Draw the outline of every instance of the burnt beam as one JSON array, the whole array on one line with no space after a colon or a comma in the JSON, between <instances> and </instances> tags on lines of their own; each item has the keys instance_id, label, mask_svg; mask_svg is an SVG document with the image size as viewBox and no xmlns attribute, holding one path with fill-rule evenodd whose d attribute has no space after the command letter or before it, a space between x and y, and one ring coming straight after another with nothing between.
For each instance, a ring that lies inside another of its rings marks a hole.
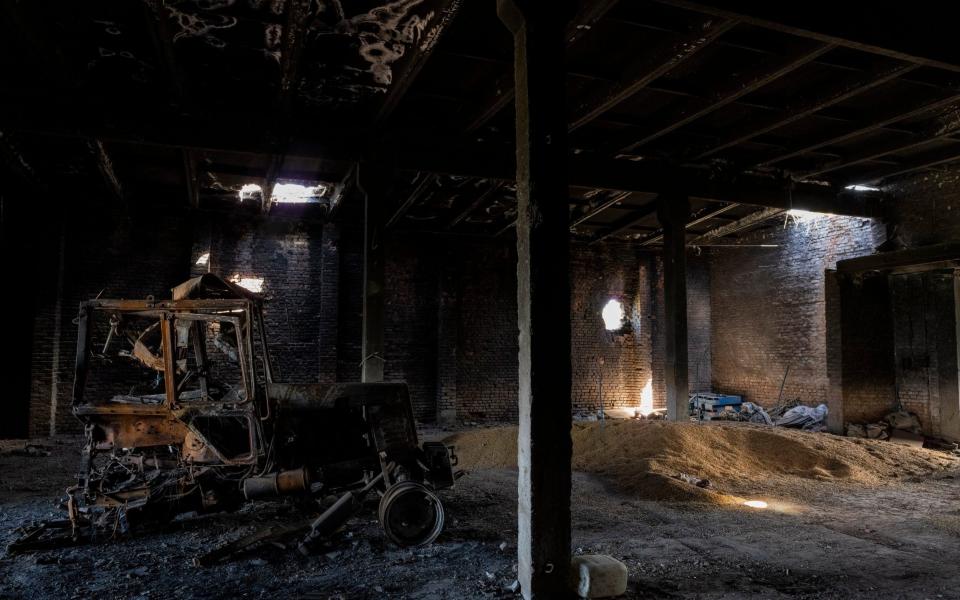
<instances>
[{"instance_id":1,"label":"burnt beam","mask_svg":"<svg viewBox=\"0 0 960 600\"><path fill-rule=\"evenodd\" d=\"M642 53L637 61L627 66L617 82L607 87L603 87L574 109L573 114L578 115L569 123L569 130L573 131L593 121L620 103L631 97L699 52L737 24L736 20L724 20L710 17L697 22L686 32L680 35L672 44L663 47L652 53Z\"/></svg>"},{"instance_id":2,"label":"burnt beam","mask_svg":"<svg viewBox=\"0 0 960 600\"><path fill-rule=\"evenodd\" d=\"M633 192L618 192L611 195L611 197L597 205L572 221L570 225L572 229L592 219L610 208L619 204L631 196Z\"/></svg>"},{"instance_id":3,"label":"burnt beam","mask_svg":"<svg viewBox=\"0 0 960 600\"><path fill-rule=\"evenodd\" d=\"M621 152L629 152L671 133L684 126L736 101L750 93L754 92L809 63L836 47L831 44L819 44L812 49L806 48L785 58L775 57L769 59L773 64L762 64L748 71L743 75L731 77L729 82L719 87L708 104L689 113L683 108L679 109L659 126L639 139L622 147Z\"/></svg>"},{"instance_id":4,"label":"burnt beam","mask_svg":"<svg viewBox=\"0 0 960 600\"><path fill-rule=\"evenodd\" d=\"M464 130L465 133L471 133L483 127L515 99L514 77L512 73L506 73L499 78L493 88L490 95L480 103L481 107L469 121ZM568 47L576 42L582 37L617 4L618 0L586 0L580 4L580 9L567 25L564 32L565 42Z\"/></svg>"},{"instance_id":5,"label":"burnt beam","mask_svg":"<svg viewBox=\"0 0 960 600\"><path fill-rule=\"evenodd\" d=\"M428 61L438 41L456 15L460 6L460 2L453 0L441 0L433 9L438 16L434 17L432 28L432 37L424 43L412 46L408 49L405 66L397 78L392 82L382 103L374 119L374 124L381 124L388 120L408 92L410 88Z\"/></svg>"},{"instance_id":6,"label":"burnt beam","mask_svg":"<svg viewBox=\"0 0 960 600\"><path fill-rule=\"evenodd\" d=\"M803 119L851 98L883 85L919 68L916 64L900 64L894 67L880 70L875 72L859 73L845 84L818 95L811 99L789 108L783 114L764 117L756 123L747 126L746 131L732 136L698 155L694 160L702 160L719 152Z\"/></svg>"},{"instance_id":7,"label":"burnt beam","mask_svg":"<svg viewBox=\"0 0 960 600\"><path fill-rule=\"evenodd\" d=\"M452 229L465 220L477 210L492 196L500 190L503 184L502 182L491 182L485 191L480 194L466 207L459 213L447 224L446 229Z\"/></svg>"},{"instance_id":8,"label":"burnt beam","mask_svg":"<svg viewBox=\"0 0 960 600\"><path fill-rule=\"evenodd\" d=\"M716 218L731 210L736 208L740 205L734 202L722 207L703 211L700 215L687 222L685 229L689 231L692 228L703 223ZM661 228L661 230L641 240L640 245L644 246L656 244L664 240L664 232Z\"/></svg>"},{"instance_id":9,"label":"burnt beam","mask_svg":"<svg viewBox=\"0 0 960 600\"><path fill-rule=\"evenodd\" d=\"M525 600L571 598L569 579L571 548L571 398L572 376L571 357L569 255L569 211L567 203L555 200L568 197L567 166L564 54L568 19L574 14L574 3L567 0L547 3L536 0L497 0L498 14L513 34L515 54L516 174L518 203L517 256L519 355L518 511L518 578Z\"/></svg>"},{"instance_id":10,"label":"burnt beam","mask_svg":"<svg viewBox=\"0 0 960 600\"><path fill-rule=\"evenodd\" d=\"M915 29L916 35L905 35L902 11L893 6L877 5L875 10L865 12L859 7L830 3L828 8L822 3L810 3L772 4L758 7L757 3L749 0L738 0L723 3L724 8L691 0L654 0L659 3L723 18L735 18L757 27L876 55L952 72L960 73L960 55L950 44L943 45L941 40L954 34L953 23L946 12L940 20L933 18L933 26L939 29L940 35L932 35L927 28ZM825 10L829 10L832 18L824 19Z\"/></svg>"},{"instance_id":11,"label":"burnt beam","mask_svg":"<svg viewBox=\"0 0 960 600\"><path fill-rule=\"evenodd\" d=\"M930 144L948 139L956 140L952 136L957 135L955 130L939 132L931 132L927 135L921 134L911 137L910 142L898 141L894 143L879 145L872 145L863 151L845 156L840 159L829 162L801 174L801 178L811 178L839 170L867 163L881 161L884 157L901 152L917 149ZM894 163L894 167L898 167L901 163Z\"/></svg>"},{"instance_id":12,"label":"burnt beam","mask_svg":"<svg viewBox=\"0 0 960 600\"><path fill-rule=\"evenodd\" d=\"M412 191L388 219L385 225L385 229L391 229L406 215L413 206L431 190L437 184L439 177L434 174L423 173Z\"/></svg>"},{"instance_id":13,"label":"burnt beam","mask_svg":"<svg viewBox=\"0 0 960 600\"><path fill-rule=\"evenodd\" d=\"M199 202L200 184L198 176L197 160L195 154L189 150L182 150L183 170L185 185L187 192L188 206L194 209L199 208Z\"/></svg>"},{"instance_id":14,"label":"burnt beam","mask_svg":"<svg viewBox=\"0 0 960 600\"><path fill-rule=\"evenodd\" d=\"M106 189L108 190L115 201L122 204L124 199L124 192L120 181L115 172L112 160L106 150L103 144L100 140L92 140L87 143L88 150L96 164L99 173Z\"/></svg>"},{"instance_id":15,"label":"burnt beam","mask_svg":"<svg viewBox=\"0 0 960 600\"><path fill-rule=\"evenodd\" d=\"M648 217L657 211L657 202L654 201L634 211L623 220L613 226L605 232L597 236L589 242L592 244L596 244L609 238L624 234L635 227Z\"/></svg>"},{"instance_id":16,"label":"burnt beam","mask_svg":"<svg viewBox=\"0 0 960 600\"><path fill-rule=\"evenodd\" d=\"M772 208L766 208L750 214L738 220L716 228L705 233L694 239L687 242L687 245L694 246L743 231L756 226L771 219L781 216L786 212L786 209Z\"/></svg>"},{"instance_id":17,"label":"burnt beam","mask_svg":"<svg viewBox=\"0 0 960 600\"><path fill-rule=\"evenodd\" d=\"M937 110L945 109L960 102L960 94L954 94L947 97L924 103L908 111L897 110L888 112L888 114L868 124L842 134L820 141L798 147L787 152L763 161L757 166L768 166L826 147L849 141L893 124L924 115Z\"/></svg>"},{"instance_id":18,"label":"burnt beam","mask_svg":"<svg viewBox=\"0 0 960 600\"><path fill-rule=\"evenodd\" d=\"M894 169L879 171L856 177L856 183L865 184L878 183L893 178L925 170L932 169L960 161L960 148L954 145L916 157Z\"/></svg>"}]
</instances>

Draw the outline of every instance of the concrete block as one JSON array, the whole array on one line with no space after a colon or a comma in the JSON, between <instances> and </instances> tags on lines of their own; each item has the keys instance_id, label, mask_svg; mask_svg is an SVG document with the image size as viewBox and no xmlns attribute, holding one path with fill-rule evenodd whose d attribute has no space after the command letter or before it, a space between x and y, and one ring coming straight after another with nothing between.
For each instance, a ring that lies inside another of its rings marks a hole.
<instances>
[{"instance_id":1,"label":"concrete block","mask_svg":"<svg viewBox=\"0 0 960 600\"><path fill-rule=\"evenodd\" d=\"M602 598L619 596L625 593L627 587L628 573L626 565L610 556L602 555L582 555L571 558L571 582L575 592L582 598Z\"/></svg>"}]
</instances>

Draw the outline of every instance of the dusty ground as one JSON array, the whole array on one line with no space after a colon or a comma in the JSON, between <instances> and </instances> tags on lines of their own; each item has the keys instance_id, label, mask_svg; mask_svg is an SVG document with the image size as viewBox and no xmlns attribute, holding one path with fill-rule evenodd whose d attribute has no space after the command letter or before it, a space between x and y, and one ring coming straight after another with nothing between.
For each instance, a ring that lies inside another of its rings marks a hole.
<instances>
[{"instance_id":1,"label":"dusty ground","mask_svg":"<svg viewBox=\"0 0 960 600\"><path fill-rule=\"evenodd\" d=\"M596 475L574 474L574 546L577 552L603 552L623 560L630 568L629 598L960 598L960 472L951 467L927 476L910 476L894 484L872 485L811 480L801 502L770 497L771 509L757 510L737 506L641 501ZM293 551L272 548L225 565L203 569L192 566L190 559L210 547L292 513L288 506L264 505L238 513L188 519L169 531L116 543L0 558L0 597L7 598L385 598L454 599L515 597L504 588L515 579L515 470L498 468L473 471L444 497L448 510L447 530L432 547L401 551L384 542L371 507L319 556L304 559ZM0 455L0 543L9 543L18 524L55 513L54 499L71 481L77 457L72 440L62 440L48 457Z\"/></svg>"}]
</instances>

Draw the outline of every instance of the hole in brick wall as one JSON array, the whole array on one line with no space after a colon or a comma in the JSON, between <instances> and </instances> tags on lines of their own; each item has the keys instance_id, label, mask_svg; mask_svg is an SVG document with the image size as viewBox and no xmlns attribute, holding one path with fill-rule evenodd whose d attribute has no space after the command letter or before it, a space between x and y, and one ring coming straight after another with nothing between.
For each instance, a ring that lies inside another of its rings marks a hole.
<instances>
[{"instance_id":1,"label":"hole in brick wall","mask_svg":"<svg viewBox=\"0 0 960 600\"><path fill-rule=\"evenodd\" d=\"M252 277L235 274L230 279L230 281L254 293L261 293L263 288L264 280L263 278Z\"/></svg>"},{"instance_id":2,"label":"hole in brick wall","mask_svg":"<svg viewBox=\"0 0 960 600\"><path fill-rule=\"evenodd\" d=\"M204 266L208 264L209 262L210 254L211 253L207 252L198 257L198 258L195 264L198 265Z\"/></svg>"},{"instance_id":3,"label":"hole in brick wall","mask_svg":"<svg viewBox=\"0 0 960 600\"><path fill-rule=\"evenodd\" d=\"M259 202L262 198L263 193L260 184L244 184L240 189L238 195L241 202L248 201L255 201Z\"/></svg>"},{"instance_id":4,"label":"hole in brick wall","mask_svg":"<svg viewBox=\"0 0 960 600\"><path fill-rule=\"evenodd\" d=\"M292 183L283 183L274 185L271 198L273 202L282 203L305 203L318 202L326 191L326 186L322 185L317 185L309 186Z\"/></svg>"},{"instance_id":5,"label":"hole in brick wall","mask_svg":"<svg viewBox=\"0 0 960 600\"><path fill-rule=\"evenodd\" d=\"M609 331L615 331L623 329L625 325L625 314L621 302L616 299L610 299L604 307L602 311L602 317L605 327Z\"/></svg>"}]
</instances>

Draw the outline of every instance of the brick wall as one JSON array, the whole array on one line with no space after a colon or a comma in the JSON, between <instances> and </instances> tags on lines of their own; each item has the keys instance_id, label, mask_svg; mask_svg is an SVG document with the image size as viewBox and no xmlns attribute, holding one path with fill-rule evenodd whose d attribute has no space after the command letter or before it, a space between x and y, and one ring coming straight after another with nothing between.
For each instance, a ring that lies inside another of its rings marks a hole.
<instances>
[{"instance_id":1,"label":"brick wall","mask_svg":"<svg viewBox=\"0 0 960 600\"><path fill-rule=\"evenodd\" d=\"M945 171L935 171L903 179L891 185L888 190L894 199L891 208L891 222L895 225L896 233L906 246L913 247L960 240L960 168L955 168Z\"/></svg>"},{"instance_id":2,"label":"brick wall","mask_svg":"<svg viewBox=\"0 0 960 600\"><path fill-rule=\"evenodd\" d=\"M774 244L776 248L745 247L739 248L716 248L710 251L710 270L712 341L712 382L715 391L742 394L746 399L768 406L776 402L785 373L789 370L783 392L784 399L797 399L806 404L826 403L828 397L829 383L826 360L826 328L824 298L824 271L835 267L836 261L871 253L885 238L885 226L873 220L844 217L822 217L806 223L790 223L784 228L781 223L749 237L744 244Z\"/></svg>"},{"instance_id":3,"label":"brick wall","mask_svg":"<svg viewBox=\"0 0 960 600\"><path fill-rule=\"evenodd\" d=\"M146 210L125 217L100 213L65 214L66 228L54 222L41 226L44 233L43 243L57 250L46 255L47 268L38 270L40 283L37 292L32 344L29 434L37 436L47 435L51 428L51 407L56 405L55 423L57 432L78 432L82 428L70 411L77 334L74 320L80 302L95 297L142 298L149 294L167 298L170 288L188 277L191 231L185 214L158 213ZM59 315L59 337L55 334ZM90 394L98 391L91 385ZM60 253L62 247L62 272Z\"/></svg>"},{"instance_id":4,"label":"brick wall","mask_svg":"<svg viewBox=\"0 0 960 600\"><path fill-rule=\"evenodd\" d=\"M335 352L340 313L335 302L337 288L324 289L324 266L328 268L327 278L335 278L331 285L336 285L336 276L328 271L338 267L338 241L334 232L314 222L273 217L229 216L219 215L198 217L190 262L193 275L208 271L229 279L236 277L263 279L261 292L266 298L264 313L270 350L277 380L292 382L334 382L335 360L331 358L331 347ZM210 255L208 265L197 265L197 259L204 254Z\"/></svg>"}]
</instances>

